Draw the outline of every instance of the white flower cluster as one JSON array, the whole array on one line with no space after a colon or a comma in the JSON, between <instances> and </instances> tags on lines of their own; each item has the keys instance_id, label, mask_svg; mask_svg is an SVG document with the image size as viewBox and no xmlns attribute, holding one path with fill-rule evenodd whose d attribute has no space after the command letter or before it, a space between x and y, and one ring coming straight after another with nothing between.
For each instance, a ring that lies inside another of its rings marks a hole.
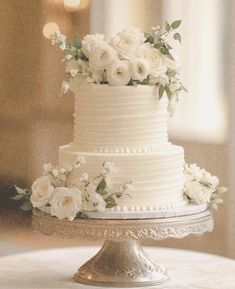
<instances>
[{"instance_id":1,"label":"white flower cluster","mask_svg":"<svg viewBox=\"0 0 235 289\"><path fill-rule=\"evenodd\" d=\"M113 86L136 85L141 84L156 85L159 90L159 98L165 92L172 102L170 108L171 111L179 97L179 92L185 89L182 84L180 79L179 72L180 67L177 59L171 51L172 47L167 43L167 35L180 25L180 21L175 21L165 32L162 27L152 28L151 34L143 33L139 28L127 28L107 41L103 34L96 34L86 35L83 39L77 38L74 43L70 43L66 37L59 33L52 35L53 44L57 44L65 54L66 68L66 72L73 78L77 78L82 81L84 80L89 82L113 85ZM62 87L62 94L67 92L69 88L68 82L64 81Z\"/></svg>"},{"instance_id":2,"label":"white flower cluster","mask_svg":"<svg viewBox=\"0 0 235 289\"><path fill-rule=\"evenodd\" d=\"M223 195L228 189L224 187L219 187L219 179L215 176L213 176L208 172L204 169L202 169L195 164L190 164L192 165L185 164L184 173L185 178L184 193L189 200L198 204L202 204L206 203L210 205L212 208L216 209L218 205L223 202Z\"/></svg>"},{"instance_id":3,"label":"white flower cluster","mask_svg":"<svg viewBox=\"0 0 235 289\"><path fill-rule=\"evenodd\" d=\"M124 184L121 190L122 191L111 193L107 187L106 178L114 171L114 164L108 161L104 163L100 175L91 180L89 179L89 175L86 173L81 173L78 185L74 185L74 179L77 179L77 170L85 161L84 157L79 157L75 165L68 169L60 168L55 168L50 164L44 165L44 174L34 182L32 186L32 192L30 198L33 207L37 208L61 219L67 218L71 221L80 214L87 211L102 211L108 208L115 207L117 204L117 199L127 191L128 186Z\"/></svg>"}]
</instances>

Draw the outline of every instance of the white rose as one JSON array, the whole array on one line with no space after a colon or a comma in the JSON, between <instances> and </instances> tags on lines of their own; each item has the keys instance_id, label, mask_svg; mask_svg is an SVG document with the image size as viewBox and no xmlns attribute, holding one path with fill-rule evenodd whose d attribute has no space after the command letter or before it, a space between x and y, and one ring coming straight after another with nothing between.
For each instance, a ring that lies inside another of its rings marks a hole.
<instances>
[{"instance_id":1,"label":"white rose","mask_svg":"<svg viewBox=\"0 0 235 289\"><path fill-rule=\"evenodd\" d=\"M93 51L94 47L99 44L104 42L104 35L102 34L89 34L85 36L82 41L82 50L85 55L89 58L91 51Z\"/></svg>"},{"instance_id":2,"label":"white rose","mask_svg":"<svg viewBox=\"0 0 235 289\"><path fill-rule=\"evenodd\" d=\"M70 220L70 221L74 220L74 219L81 208L81 191L77 188L76 188L57 187L54 191L54 193L53 197L50 201L51 209L50 207L50 212L52 216L56 216L57 218L61 220L66 218Z\"/></svg>"},{"instance_id":3,"label":"white rose","mask_svg":"<svg viewBox=\"0 0 235 289\"><path fill-rule=\"evenodd\" d=\"M150 66L146 59L140 58L133 58L135 59L131 59L129 63L130 72L133 80L137 80L142 81L147 78L147 77L150 72Z\"/></svg>"},{"instance_id":4,"label":"white rose","mask_svg":"<svg viewBox=\"0 0 235 289\"><path fill-rule=\"evenodd\" d=\"M188 187L186 193L192 201L196 202L198 204L209 203L211 197L212 191L208 188L195 181L194 181L189 184L188 183Z\"/></svg>"},{"instance_id":5,"label":"white rose","mask_svg":"<svg viewBox=\"0 0 235 289\"><path fill-rule=\"evenodd\" d=\"M114 37L111 40L111 44L113 47L118 53L121 59L125 59L128 60L133 57L133 56L139 47L144 43L145 39L144 34L137 28L130 28L128 29L123 30L125 31L120 32Z\"/></svg>"},{"instance_id":6,"label":"white rose","mask_svg":"<svg viewBox=\"0 0 235 289\"><path fill-rule=\"evenodd\" d=\"M164 60L164 57L158 49L153 48L150 44L151 43L145 43L139 48L136 54L138 57L143 58L149 63L150 67L150 77L156 78L156 79L162 75L166 75L165 74L167 70L167 67Z\"/></svg>"},{"instance_id":7,"label":"white rose","mask_svg":"<svg viewBox=\"0 0 235 289\"><path fill-rule=\"evenodd\" d=\"M89 66L91 69L92 70L102 70L106 68L113 63L116 58L117 58L115 50L112 47L105 43L101 43L103 44L96 45L89 55Z\"/></svg>"},{"instance_id":8,"label":"white rose","mask_svg":"<svg viewBox=\"0 0 235 289\"><path fill-rule=\"evenodd\" d=\"M30 198L31 204L32 202L33 207L40 207L45 205L48 204L48 203L52 197L54 189L54 188L51 184L50 179L46 176L42 176L35 181L32 186L32 193Z\"/></svg>"},{"instance_id":9,"label":"white rose","mask_svg":"<svg viewBox=\"0 0 235 289\"><path fill-rule=\"evenodd\" d=\"M129 70L129 66L127 61L116 61L118 62L114 62L112 65L107 68L107 79L110 85L118 86L127 85L129 82L131 78L131 75Z\"/></svg>"}]
</instances>

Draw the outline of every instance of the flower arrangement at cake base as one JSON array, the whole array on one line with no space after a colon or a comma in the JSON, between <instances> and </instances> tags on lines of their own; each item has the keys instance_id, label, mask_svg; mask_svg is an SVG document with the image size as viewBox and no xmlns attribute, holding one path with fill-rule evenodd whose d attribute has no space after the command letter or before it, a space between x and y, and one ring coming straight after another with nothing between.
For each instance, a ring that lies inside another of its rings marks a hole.
<instances>
[{"instance_id":1,"label":"flower arrangement at cake base","mask_svg":"<svg viewBox=\"0 0 235 289\"><path fill-rule=\"evenodd\" d=\"M17 195L12 198L14 200L19 200L23 202L20 208L25 211L31 210L32 208L36 208L51 215L56 217L61 220L66 218L71 221L77 218L88 218L85 212L94 211L103 211L117 206L119 200L125 196L128 197L132 197L127 193L131 185L130 182L126 183L119 187L119 191L110 191L110 190L107 184L107 179L112 172L113 168L113 164L110 162L104 162L100 172L95 178L90 179L88 174L85 172L81 174L79 178L76 177L76 173L79 168L85 161L84 157L79 157L75 165L73 165L69 168L55 168L50 164L45 164L44 169L43 176L39 177L33 184L31 190L25 190L16 186Z\"/></svg>"},{"instance_id":2,"label":"flower arrangement at cake base","mask_svg":"<svg viewBox=\"0 0 235 289\"><path fill-rule=\"evenodd\" d=\"M111 191L108 185L107 178L109 178L114 168L114 164L108 161L103 163L100 173L94 178L90 179L88 174L84 171L78 179L76 172L85 161L85 157L79 157L76 164L67 169L63 168L55 168L50 164L45 164L44 169L43 176L39 177L33 184L31 190L26 190L16 186L17 194L12 199L17 201L21 201L22 203L20 208L25 211L32 210L32 208L36 208L61 220L66 218L72 221L76 218L88 218L87 213L96 211L101 212L116 207L120 199L126 196L133 199L134 195L130 195L131 187L131 181L123 184L118 191ZM207 204L209 208L216 209L218 205L222 204L224 194L227 190L227 188L219 186L219 181L217 177L212 175L204 169L200 169L196 164L191 165L185 164L184 174L185 178L185 182L183 191L185 199L190 203L201 205L202 204Z\"/></svg>"}]
</instances>

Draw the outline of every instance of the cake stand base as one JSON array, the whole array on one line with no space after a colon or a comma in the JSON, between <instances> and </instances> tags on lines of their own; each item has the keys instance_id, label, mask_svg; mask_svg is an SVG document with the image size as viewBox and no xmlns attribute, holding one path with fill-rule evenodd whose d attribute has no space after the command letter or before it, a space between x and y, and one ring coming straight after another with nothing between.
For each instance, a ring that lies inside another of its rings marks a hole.
<instances>
[{"instance_id":1,"label":"cake stand base","mask_svg":"<svg viewBox=\"0 0 235 289\"><path fill-rule=\"evenodd\" d=\"M60 220L34 208L33 213L33 228L47 234L56 234L61 237L66 238L75 238L86 237L92 239L106 240L103 247L96 255L80 268L73 278L80 283L96 286L113 287L138 287L153 286L164 283L169 279L166 270L163 266L152 260L146 255L138 241L147 239L158 240L164 240L168 238L182 238L192 234L198 235L212 231L214 223L212 213L208 210L198 213L181 216L136 220L125 220L79 219L72 222L68 220Z\"/></svg>"},{"instance_id":2,"label":"cake stand base","mask_svg":"<svg viewBox=\"0 0 235 289\"><path fill-rule=\"evenodd\" d=\"M105 241L105 242L102 248L95 256L82 266L74 276L74 279L78 282L90 285L110 287L142 287L162 284L169 280L166 269L163 266L149 258L142 248L139 242L135 240L127 240L123 241Z\"/></svg>"}]
</instances>

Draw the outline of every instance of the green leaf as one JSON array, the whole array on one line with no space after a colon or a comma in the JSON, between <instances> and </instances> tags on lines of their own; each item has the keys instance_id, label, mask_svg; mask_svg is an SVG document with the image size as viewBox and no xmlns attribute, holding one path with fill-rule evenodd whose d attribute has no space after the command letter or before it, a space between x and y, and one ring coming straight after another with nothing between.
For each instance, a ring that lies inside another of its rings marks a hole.
<instances>
[{"instance_id":1,"label":"green leaf","mask_svg":"<svg viewBox=\"0 0 235 289\"><path fill-rule=\"evenodd\" d=\"M112 208L117 206L117 204L115 203L106 203L106 208Z\"/></svg>"},{"instance_id":2,"label":"green leaf","mask_svg":"<svg viewBox=\"0 0 235 289\"><path fill-rule=\"evenodd\" d=\"M74 42L74 46L78 49L79 49L83 46L82 45L81 39L79 35L76 35Z\"/></svg>"},{"instance_id":3,"label":"green leaf","mask_svg":"<svg viewBox=\"0 0 235 289\"><path fill-rule=\"evenodd\" d=\"M18 194L21 195L27 195L28 194L27 191L15 185L15 188Z\"/></svg>"},{"instance_id":4,"label":"green leaf","mask_svg":"<svg viewBox=\"0 0 235 289\"><path fill-rule=\"evenodd\" d=\"M154 48L159 49L162 45L162 43L158 42L154 45Z\"/></svg>"},{"instance_id":5,"label":"green leaf","mask_svg":"<svg viewBox=\"0 0 235 289\"><path fill-rule=\"evenodd\" d=\"M32 210L32 205L30 201L26 202L19 208L24 211L28 211Z\"/></svg>"},{"instance_id":6,"label":"green leaf","mask_svg":"<svg viewBox=\"0 0 235 289\"><path fill-rule=\"evenodd\" d=\"M17 201L25 198L25 195L21 194L19 194L15 195L16 196L9 198L12 200L13 200Z\"/></svg>"},{"instance_id":7,"label":"green leaf","mask_svg":"<svg viewBox=\"0 0 235 289\"><path fill-rule=\"evenodd\" d=\"M166 20L165 25L165 29L168 33L171 29L171 26Z\"/></svg>"},{"instance_id":8,"label":"green leaf","mask_svg":"<svg viewBox=\"0 0 235 289\"><path fill-rule=\"evenodd\" d=\"M160 52L164 55L169 55L169 50L165 47L161 47L160 50Z\"/></svg>"},{"instance_id":9,"label":"green leaf","mask_svg":"<svg viewBox=\"0 0 235 289\"><path fill-rule=\"evenodd\" d=\"M166 93L169 100L171 99L172 93L168 85L166 85L165 88Z\"/></svg>"},{"instance_id":10,"label":"green leaf","mask_svg":"<svg viewBox=\"0 0 235 289\"><path fill-rule=\"evenodd\" d=\"M102 178L97 187L97 193L99 193L101 195L106 195L107 193L105 190L107 185L106 182L105 178Z\"/></svg>"},{"instance_id":11,"label":"green leaf","mask_svg":"<svg viewBox=\"0 0 235 289\"><path fill-rule=\"evenodd\" d=\"M89 219L89 216L83 212L78 212L76 216L76 218L87 219Z\"/></svg>"},{"instance_id":12,"label":"green leaf","mask_svg":"<svg viewBox=\"0 0 235 289\"><path fill-rule=\"evenodd\" d=\"M145 41L145 43L148 42L152 44L154 43L154 38L151 34Z\"/></svg>"},{"instance_id":13,"label":"green leaf","mask_svg":"<svg viewBox=\"0 0 235 289\"><path fill-rule=\"evenodd\" d=\"M165 89L163 85L160 85L158 92L159 94L159 98L160 100L163 96L164 91Z\"/></svg>"},{"instance_id":14,"label":"green leaf","mask_svg":"<svg viewBox=\"0 0 235 289\"><path fill-rule=\"evenodd\" d=\"M172 29L176 29L180 26L181 22L181 20L177 20L173 22L172 21L171 27Z\"/></svg>"},{"instance_id":15,"label":"green leaf","mask_svg":"<svg viewBox=\"0 0 235 289\"><path fill-rule=\"evenodd\" d=\"M179 41L181 44L181 37L180 33L175 33L173 37L174 39Z\"/></svg>"},{"instance_id":16,"label":"green leaf","mask_svg":"<svg viewBox=\"0 0 235 289\"><path fill-rule=\"evenodd\" d=\"M149 84L149 76L147 76L147 78L142 81L139 82L140 84L145 85Z\"/></svg>"},{"instance_id":17,"label":"green leaf","mask_svg":"<svg viewBox=\"0 0 235 289\"><path fill-rule=\"evenodd\" d=\"M112 208L116 206L117 206L117 204L115 200L112 196L109 196L105 199L104 199L106 203L106 208Z\"/></svg>"}]
</instances>

